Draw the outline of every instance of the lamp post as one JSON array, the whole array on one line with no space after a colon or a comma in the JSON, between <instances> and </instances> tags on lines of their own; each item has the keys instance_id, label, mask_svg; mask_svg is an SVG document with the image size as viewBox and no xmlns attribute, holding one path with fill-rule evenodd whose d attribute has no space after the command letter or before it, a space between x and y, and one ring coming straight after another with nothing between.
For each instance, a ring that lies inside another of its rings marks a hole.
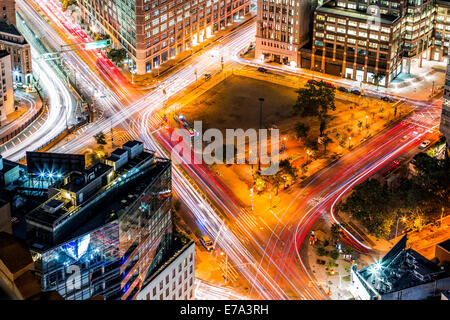
<instances>
[{"instance_id":1,"label":"lamp post","mask_svg":"<svg viewBox=\"0 0 450 320\"><path fill-rule=\"evenodd\" d=\"M348 146L350 150L351 138L352 137L347 138L349 139L349 146Z\"/></svg>"},{"instance_id":2,"label":"lamp post","mask_svg":"<svg viewBox=\"0 0 450 320\"><path fill-rule=\"evenodd\" d=\"M258 171L261 172L261 138L260 133L258 137L259 141L259 147L258 154L259 152L258 159ZM262 125L262 110L264 99L265 98L261 98L263 97L259 98L260 103L260 107L259 124L259 128L261 131Z\"/></svg>"},{"instance_id":3,"label":"lamp post","mask_svg":"<svg viewBox=\"0 0 450 320\"><path fill-rule=\"evenodd\" d=\"M221 256L225 255L225 284L227 284L228 279L227 268L228 260L228 256L225 254L224 253L222 250L220 254Z\"/></svg>"},{"instance_id":4,"label":"lamp post","mask_svg":"<svg viewBox=\"0 0 450 320\"><path fill-rule=\"evenodd\" d=\"M307 155L307 164L309 160L310 151L309 149L306 151Z\"/></svg>"},{"instance_id":5,"label":"lamp post","mask_svg":"<svg viewBox=\"0 0 450 320\"><path fill-rule=\"evenodd\" d=\"M366 128L367 130L368 120L369 116L367 115L365 116L366 120Z\"/></svg>"},{"instance_id":6,"label":"lamp post","mask_svg":"<svg viewBox=\"0 0 450 320\"><path fill-rule=\"evenodd\" d=\"M132 84L134 84L134 79L135 69L131 69L132 80Z\"/></svg>"},{"instance_id":7,"label":"lamp post","mask_svg":"<svg viewBox=\"0 0 450 320\"><path fill-rule=\"evenodd\" d=\"M254 209L253 204L253 188L250 189L251 202L252 208L252 213Z\"/></svg>"},{"instance_id":8,"label":"lamp post","mask_svg":"<svg viewBox=\"0 0 450 320\"><path fill-rule=\"evenodd\" d=\"M403 223L404 222L406 221L406 217L401 217L400 219L400 216L397 220L396 226L396 230L395 237L396 239L398 232L398 223L401 219Z\"/></svg>"}]
</instances>

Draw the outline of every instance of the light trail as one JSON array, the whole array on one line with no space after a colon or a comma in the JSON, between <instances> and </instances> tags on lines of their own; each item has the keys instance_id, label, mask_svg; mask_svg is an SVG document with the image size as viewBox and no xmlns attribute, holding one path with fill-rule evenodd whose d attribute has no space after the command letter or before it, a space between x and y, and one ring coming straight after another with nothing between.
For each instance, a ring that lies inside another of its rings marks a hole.
<instances>
[{"instance_id":1,"label":"light trail","mask_svg":"<svg viewBox=\"0 0 450 320\"><path fill-rule=\"evenodd\" d=\"M266 299L288 299L287 288L301 298L324 298L324 293L313 283L314 287L308 288L307 284L312 278L301 259L298 249L312 224L335 196L344 194L343 189L347 186L346 181L355 181L349 178L377 163L389 149L389 143L377 153L372 153L363 148L357 149L320 174L308 186L315 189L304 197L295 208L287 223L278 222L277 226L269 233L269 243L248 221L240 218L248 216L248 212L242 208L231 193L207 167L200 165L188 165L182 161L173 167L173 188L203 230L212 236L220 234L216 242L228 256L259 296ZM81 68L85 77L81 80L88 87L111 86L113 90L101 89L108 93L106 98L99 99L97 103L111 113L110 117L91 126L81 135L54 151L80 151L92 141L92 136L96 133L121 124L137 139L144 140L146 148L151 148L161 154L165 154L173 148L173 142L155 127L160 119L156 118L156 113L164 104L167 97L171 97L194 82L195 77L194 70L200 73L214 73L220 66L220 56L224 56L224 62L228 64L238 61L237 56L255 37L255 25L251 23L223 38L220 49L213 49L191 58L191 67L182 69L169 76L149 94L143 97L137 94L127 94L129 87L125 91L125 97L113 80L109 70L99 72L94 58L86 61L75 54L69 54L68 63L74 68ZM312 199L325 193L327 202L321 201L314 206L310 206L308 199ZM394 139L395 133L391 131L392 136L382 134L378 141L386 140L398 144ZM367 156L364 161L353 161L357 150ZM218 212L225 214L227 218L231 220L233 228L226 226ZM296 227L296 232L291 232L289 226L293 223ZM289 212L290 206L283 212L282 219ZM336 175L335 181L330 184L330 176ZM284 240L287 245L283 248L279 242ZM55 31L44 26L49 34ZM125 107L127 99L133 101ZM411 129L407 129L398 134L399 136ZM167 91L165 96L162 91L163 87ZM296 196L296 200L302 193L304 189ZM299 272L298 262L303 272Z\"/></svg>"}]
</instances>

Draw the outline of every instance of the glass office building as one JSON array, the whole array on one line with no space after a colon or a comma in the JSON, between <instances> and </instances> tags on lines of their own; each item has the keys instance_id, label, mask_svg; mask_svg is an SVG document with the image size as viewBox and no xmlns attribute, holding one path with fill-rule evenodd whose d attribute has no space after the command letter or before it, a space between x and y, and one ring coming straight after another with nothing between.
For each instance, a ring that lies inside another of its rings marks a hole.
<instances>
[{"instance_id":1,"label":"glass office building","mask_svg":"<svg viewBox=\"0 0 450 320\"><path fill-rule=\"evenodd\" d=\"M43 290L57 290L66 299L86 299L100 294L106 299L133 299L139 291L145 278L161 264L170 252L172 241L172 221L170 209L171 197L171 164L169 160L156 158L153 152L144 151L140 142L133 141L115 154L122 154L122 159L110 157L110 161L114 166L101 163L86 169L86 173L78 172L70 173L60 182L49 188L49 199L26 216L27 224L27 238L33 253L38 276Z\"/></svg>"}]
</instances>

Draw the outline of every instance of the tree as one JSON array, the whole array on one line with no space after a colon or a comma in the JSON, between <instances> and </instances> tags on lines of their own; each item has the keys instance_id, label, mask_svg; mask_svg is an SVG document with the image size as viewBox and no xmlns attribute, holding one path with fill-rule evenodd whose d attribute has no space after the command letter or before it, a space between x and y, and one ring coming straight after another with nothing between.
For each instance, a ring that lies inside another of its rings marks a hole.
<instances>
[{"instance_id":1,"label":"tree","mask_svg":"<svg viewBox=\"0 0 450 320\"><path fill-rule=\"evenodd\" d=\"M363 226L367 229L369 233L377 237L382 237L388 235L394 220L395 213L389 205L391 194L385 185L381 185L379 181L375 179L369 179L356 186L351 194L341 206L342 210L351 214L353 218L361 222Z\"/></svg>"},{"instance_id":2,"label":"tree","mask_svg":"<svg viewBox=\"0 0 450 320\"><path fill-rule=\"evenodd\" d=\"M317 249L317 255L320 256L325 256L327 253L328 252L324 249L326 248L320 247L318 248Z\"/></svg>"},{"instance_id":3,"label":"tree","mask_svg":"<svg viewBox=\"0 0 450 320\"><path fill-rule=\"evenodd\" d=\"M373 75L373 79L374 83L377 87L377 91L378 91L380 82L381 80L384 76L382 73L378 72L378 73Z\"/></svg>"},{"instance_id":4,"label":"tree","mask_svg":"<svg viewBox=\"0 0 450 320\"><path fill-rule=\"evenodd\" d=\"M278 195L280 185L284 182L284 180L282 176L280 171L279 170L276 174L264 176L270 184L276 191L276 195Z\"/></svg>"},{"instance_id":5,"label":"tree","mask_svg":"<svg viewBox=\"0 0 450 320\"><path fill-rule=\"evenodd\" d=\"M335 111L335 88L326 87L326 82L322 81L317 84L306 83L306 87L297 89L298 96L296 103L293 107L297 114L301 116L301 117L312 116L326 115L330 109Z\"/></svg>"},{"instance_id":6,"label":"tree","mask_svg":"<svg viewBox=\"0 0 450 320\"><path fill-rule=\"evenodd\" d=\"M100 132L95 135L94 136L95 139L97 144L100 145L105 145L107 144L105 134L102 132Z\"/></svg>"},{"instance_id":7,"label":"tree","mask_svg":"<svg viewBox=\"0 0 450 320\"><path fill-rule=\"evenodd\" d=\"M108 57L112 62L116 64L120 64L127 56L127 54L126 50L122 48L123 49L112 49L107 53Z\"/></svg>"},{"instance_id":8,"label":"tree","mask_svg":"<svg viewBox=\"0 0 450 320\"><path fill-rule=\"evenodd\" d=\"M76 0L63 0L62 3L62 10L65 11L66 11L68 7L72 5L76 5Z\"/></svg>"},{"instance_id":9,"label":"tree","mask_svg":"<svg viewBox=\"0 0 450 320\"><path fill-rule=\"evenodd\" d=\"M322 137L326 128L327 122L327 116L325 115L319 115L319 119L320 123L319 127L320 137Z\"/></svg>"},{"instance_id":10,"label":"tree","mask_svg":"<svg viewBox=\"0 0 450 320\"><path fill-rule=\"evenodd\" d=\"M336 262L335 259L331 259L327 262L326 267L329 269L331 269L336 266Z\"/></svg>"},{"instance_id":11,"label":"tree","mask_svg":"<svg viewBox=\"0 0 450 320\"><path fill-rule=\"evenodd\" d=\"M177 199L176 199L173 204L173 207L176 212L178 212L180 210L181 206L181 202Z\"/></svg>"},{"instance_id":12,"label":"tree","mask_svg":"<svg viewBox=\"0 0 450 320\"><path fill-rule=\"evenodd\" d=\"M340 254L338 250L337 249L333 249L335 250L332 250L329 254L332 259L336 260L338 259Z\"/></svg>"},{"instance_id":13,"label":"tree","mask_svg":"<svg viewBox=\"0 0 450 320\"><path fill-rule=\"evenodd\" d=\"M334 141L328 136L326 135L322 137L322 143L324 146L324 151L326 154L327 148L327 146Z\"/></svg>"},{"instance_id":14,"label":"tree","mask_svg":"<svg viewBox=\"0 0 450 320\"><path fill-rule=\"evenodd\" d=\"M297 176L297 172L296 168L294 168L289 160L290 159L284 159L279 162L280 171L285 174L291 177L292 180L295 180Z\"/></svg>"},{"instance_id":15,"label":"tree","mask_svg":"<svg viewBox=\"0 0 450 320\"><path fill-rule=\"evenodd\" d=\"M331 239L335 241L339 240L343 233L340 225L338 224L332 224L331 227L330 232L331 230Z\"/></svg>"},{"instance_id":16,"label":"tree","mask_svg":"<svg viewBox=\"0 0 450 320\"><path fill-rule=\"evenodd\" d=\"M360 131L361 131L363 126L363 122L360 120L359 119L357 125Z\"/></svg>"},{"instance_id":17,"label":"tree","mask_svg":"<svg viewBox=\"0 0 450 320\"><path fill-rule=\"evenodd\" d=\"M296 137L300 139L300 138L304 138L306 137L308 132L310 128L310 127L300 122L296 124L295 129Z\"/></svg>"}]
</instances>

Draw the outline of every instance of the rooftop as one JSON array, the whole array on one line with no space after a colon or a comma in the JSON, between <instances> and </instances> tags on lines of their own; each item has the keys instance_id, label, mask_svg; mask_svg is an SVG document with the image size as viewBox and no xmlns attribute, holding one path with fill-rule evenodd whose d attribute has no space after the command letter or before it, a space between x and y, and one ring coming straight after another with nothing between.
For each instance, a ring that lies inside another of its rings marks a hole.
<instances>
[{"instance_id":1,"label":"rooftop","mask_svg":"<svg viewBox=\"0 0 450 320\"><path fill-rule=\"evenodd\" d=\"M316 9L317 12L321 12L334 14L343 16L356 19L368 21L368 18L373 18L374 16L363 11L353 10L355 9L344 8L336 6L336 0L332 0L325 3L321 6ZM380 14L380 22L383 24L393 24L399 17L397 16Z\"/></svg>"},{"instance_id":2,"label":"rooftop","mask_svg":"<svg viewBox=\"0 0 450 320\"><path fill-rule=\"evenodd\" d=\"M65 232L57 239L56 243L62 243L78 237L97 229L128 210L137 200L146 187L164 171L170 166L170 161L166 159L154 162L151 166L144 169L138 169L144 160L148 164L154 157L154 153L143 152L119 171L116 172L117 176L111 183L103 187L95 193L87 200L78 206L73 206L71 201L67 199L61 193L51 198L39 207L28 214L26 218L28 222L37 223L48 228L56 228L63 223L75 221L69 232ZM55 244L46 244L35 242L31 245L38 251L44 251ZM53 200L59 201L58 203L54 202L57 209L54 213L47 208ZM84 221L79 224L78 216Z\"/></svg>"},{"instance_id":3,"label":"rooftop","mask_svg":"<svg viewBox=\"0 0 450 320\"><path fill-rule=\"evenodd\" d=\"M76 193L83 188L93 180L114 169L110 166L102 163L98 163L90 167L85 170L82 175L78 174L70 173L71 178L66 184L62 183L54 186L57 188L61 188L61 189Z\"/></svg>"},{"instance_id":4,"label":"rooftop","mask_svg":"<svg viewBox=\"0 0 450 320\"><path fill-rule=\"evenodd\" d=\"M357 271L358 276L362 278L365 286L369 286L380 294L385 294L401 290L409 287L413 287L434 280L443 274L443 270L437 265L424 257L412 249L406 249L406 244L407 236L405 235L383 258L380 262L375 263L361 270Z\"/></svg>"},{"instance_id":5,"label":"rooftop","mask_svg":"<svg viewBox=\"0 0 450 320\"><path fill-rule=\"evenodd\" d=\"M450 239L447 239L447 240L440 243L437 245L439 246L449 252L450 252Z\"/></svg>"},{"instance_id":6,"label":"rooftop","mask_svg":"<svg viewBox=\"0 0 450 320\"><path fill-rule=\"evenodd\" d=\"M25 39L18 30L13 24L9 24L4 22L0 22L0 41L12 42L20 44L27 44L27 42Z\"/></svg>"},{"instance_id":7,"label":"rooftop","mask_svg":"<svg viewBox=\"0 0 450 320\"><path fill-rule=\"evenodd\" d=\"M131 141L127 141L124 145L123 143L123 147L127 147L131 148L137 145L143 144L142 143L142 142L134 140L129 140Z\"/></svg>"}]
</instances>

